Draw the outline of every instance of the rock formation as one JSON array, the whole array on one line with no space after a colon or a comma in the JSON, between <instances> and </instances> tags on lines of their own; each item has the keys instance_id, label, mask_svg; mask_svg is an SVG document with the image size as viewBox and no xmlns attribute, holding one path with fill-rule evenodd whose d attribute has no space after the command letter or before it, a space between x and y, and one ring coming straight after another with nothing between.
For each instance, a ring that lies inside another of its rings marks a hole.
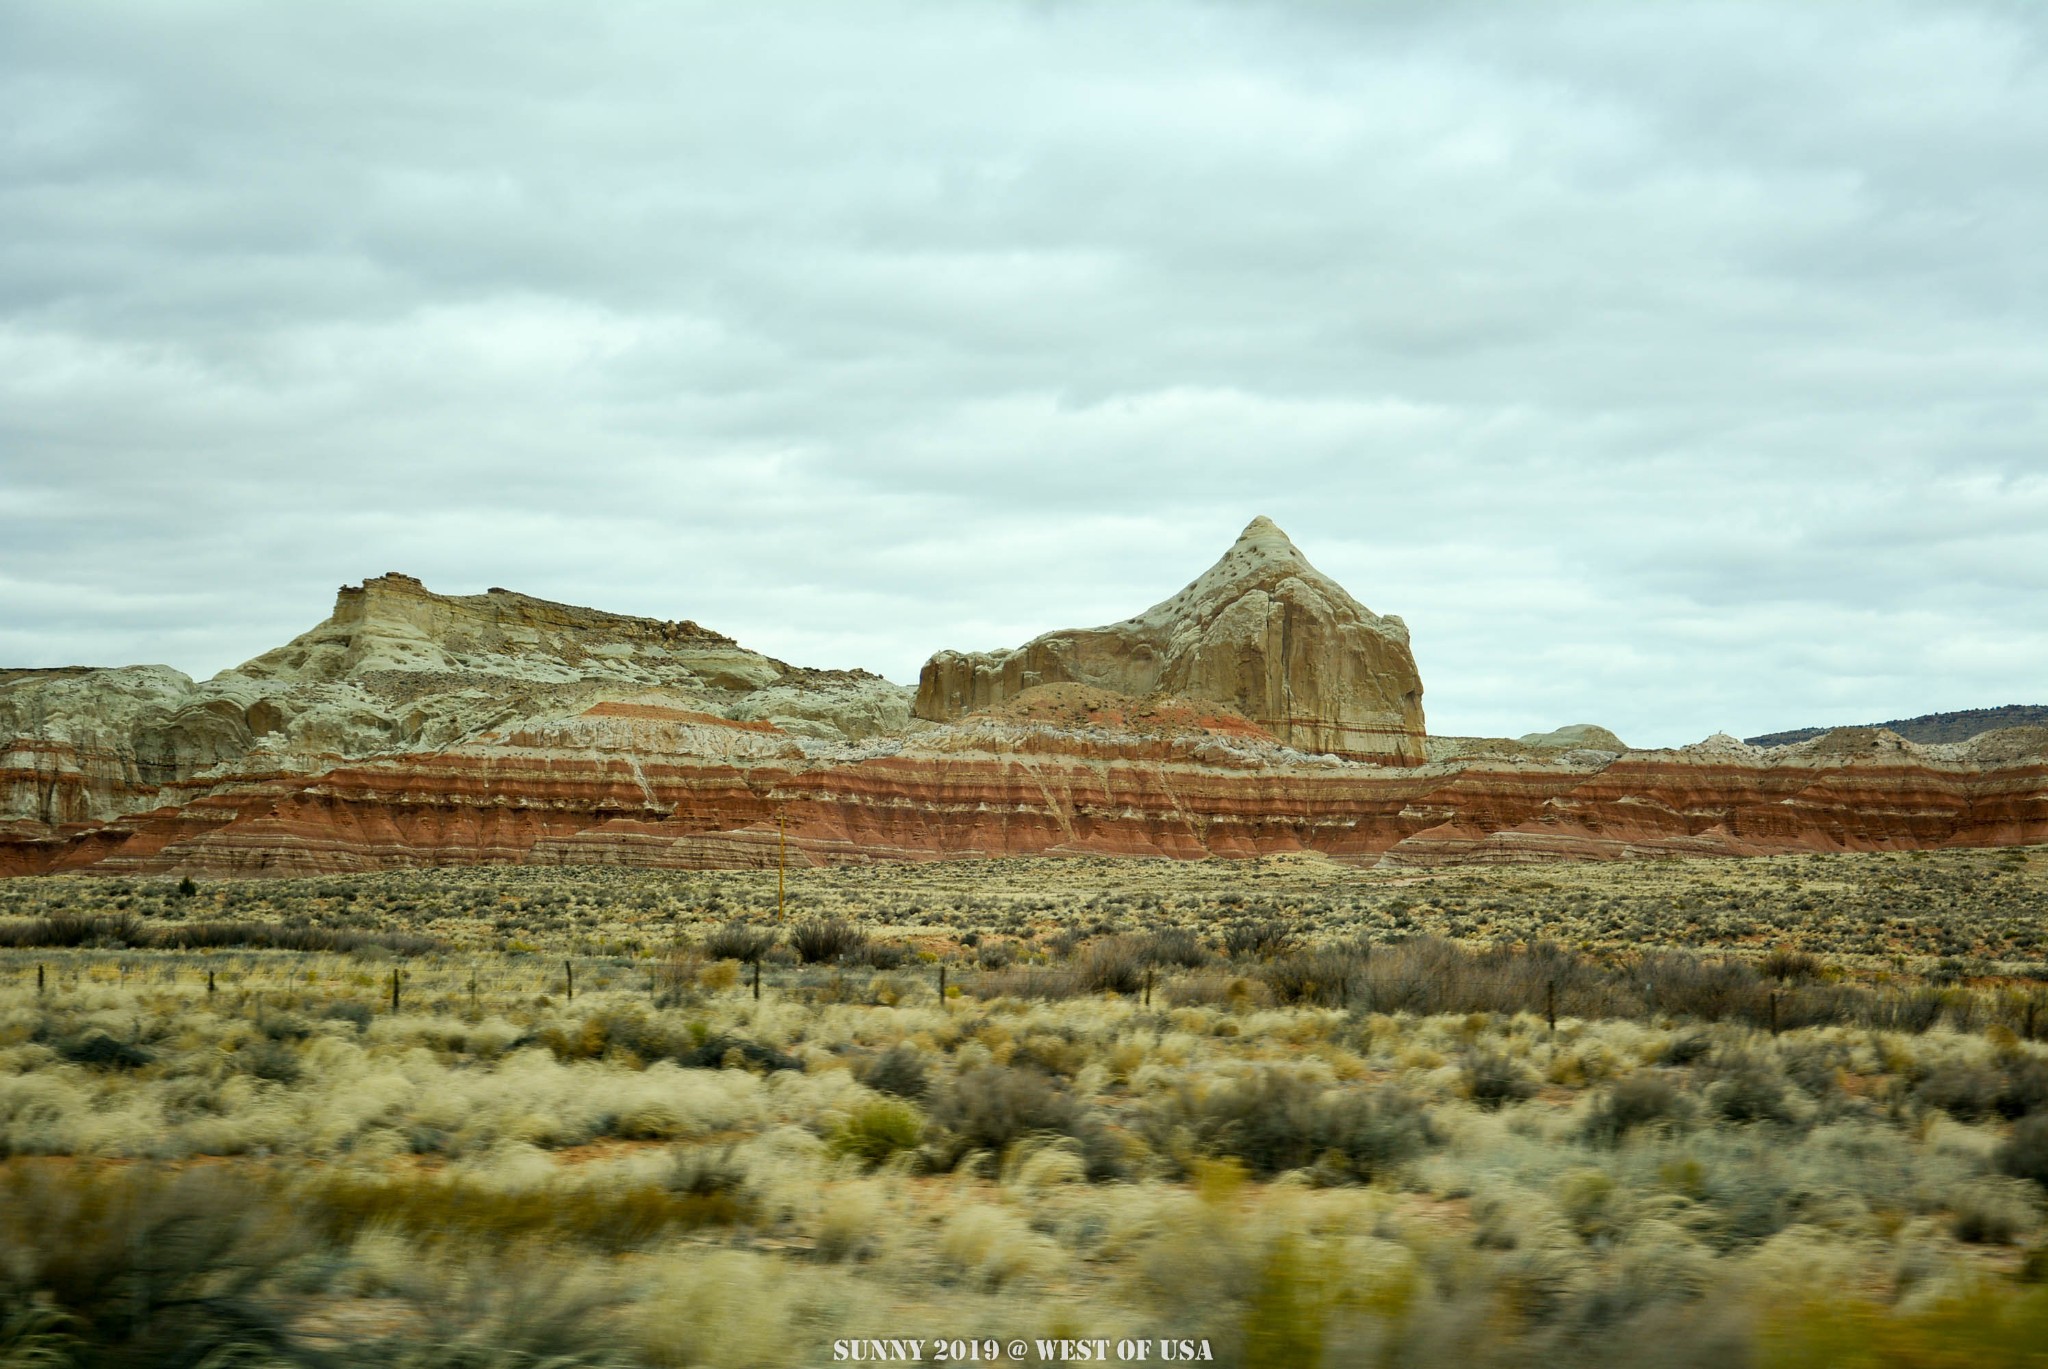
<instances>
[{"instance_id":1,"label":"rock formation","mask_svg":"<svg viewBox=\"0 0 2048 1369\"><path fill-rule=\"evenodd\" d=\"M110 818L156 804L159 789L202 778L215 785L279 771L318 771L344 760L438 750L519 721L576 714L604 702L636 703L771 724L787 733L845 742L908 727L910 692L866 672L805 670L761 655L692 622L662 622L557 604L499 589L475 596L437 596L411 577L393 573L340 589L332 616L292 641L201 684L164 666L7 672L0 676L0 818L59 824Z\"/></svg>"},{"instance_id":2,"label":"rock formation","mask_svg":"<svg viewBox=\"0 0 2048 1369\"><path fill-rule=\"evenodd\" d=\"M162 666L0 672L0 876L52 873L297 874L475 862L612 863L697 868L773 863L779 812L795 862L1086 854L1202 858L1312 851L1346 861L1397 865L2048 843L2048 728L2015 728L1924 746L1882 729L1847 729L1768 751L1722 736L1680 750L1630 751L1611 733L1584 723L1519 739L1423 738L1414 668L1397 620L1374 618L1312 570L1263 519L1217 568L1151 614L1091 633L1057 634L1000 657L934 657L923 704L950 722L913 721L908 691L867 674L790 668L698 626L597 613L504 592L442 597L399 575L343 590L333 617L289 644L202 684Z\"/></svg>"},{"instance_id":3,"label":"rock formation","mask_svg":"<svg viewBox=\"0 0 2048 1369\"><path fill-rule=\"evenodd\" d=\"M1107 627L1049 632L1014 650L986 653L939 652L923 667L914 710L919 718L945 722L1008 700L1035 686L1071 682L1134 696L1166 695L1233 708L1294 749L1403 766L1424 761L1421 684L1402 619L1375 615L1313 567L1277 526L1262 516L1253 520L1223 558L1179 593L1134 618Z\"/></svg>"},{"instance_id":4,"label":"rock formation","mask_svg":"<svg viewBox=\"0 0 2048 1369\"><path fill-rule=\"evenodd\" d=\"M483 735L452 748L340 763L320 772L243 773L230 784L199 777L159 789L156 806L108 822L0 828L0 875L67 871L217 875L306 874L459 863L626 864L683 869L772 865L781 813L793 864L1072 854L1200 858L1311 852L1381 866L1979 846L2048 842L2048 730L1987 734L1959 746L1919 747L1889 735L1839 735L1768 752L1721 738L1678 750L1605 754L1576 749L1555 760L1476 757L1402 769L1315 758L1241 731L1180 724L1161 732L982 719L859 745L795 738L772 727L648 705L599 704L584 713Z\"/></svg>"}]
</instances>

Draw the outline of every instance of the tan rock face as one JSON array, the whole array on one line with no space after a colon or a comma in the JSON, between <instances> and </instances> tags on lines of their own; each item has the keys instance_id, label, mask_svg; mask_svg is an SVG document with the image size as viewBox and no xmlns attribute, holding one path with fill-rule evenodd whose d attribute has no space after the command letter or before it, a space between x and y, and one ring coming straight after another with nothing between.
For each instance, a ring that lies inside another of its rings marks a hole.
<instances>
[{"instance_id":1,"label":"tan rock face","mask_svg":"<svg viewBox=\"0 0 2048 1369\"><path fill-rule=\"evenodd\" d=\"M909 725L909 691L865 672L800 669L762 655L692 622L664 622L555 603L499 589L471 596L439 596L408 575L390 574L340 589L330 617L285 645L203 683L163 666L0 672L0 820L60 825L106 819L156 806L169 786L229 786L272 772L319 770L340 761L436 750L521 724L580 715L596 704L632 703L767 724L781 732L840 742L899 732Z\"/></svg>"},{"instance_id":2,"label":"tan rock face","mask_svg":"<svg viewBox=\"0 0 2048 1369\"><path fill-rule=\"evenodd\" d=\"M508 594L441 596L395 575L346 589L327 622L243 667L198 684L168 667L0 671L0 877L68 871L262 875L484 862L758 865L781 858L814 863L1033 854L1234 857L1302 852L1386 865L2010 845L2048 842L2048 729L2024 728L1923 747L1881 729L1846 729L1768 750L1721 735L1679 750L1633 750L1589 723L1510 739L1430 738L1431 764L1406 764L1421 755L1420 687L1398 619L1376 618L1311 568L1272 524L1259 520L1215 569L1148 614L1104 629L1049 635L1011 653L933 658L920 709L953 722L911 723L909 692L868 674L791 668L693 625L624 617Z\"/></svg>"},{"instance_id":3,"label":"tan rock face","mask_svg":"<svg viewBox=\"0 0 2048 1369\"><path fill-rule=\"evenodd\" d=\"M1263 517L1254 520L1220 561L1181 592L1137 617L1102 628L1050 632L1014 650L988 653L940 652L925 663L913 711L921 718L944 722L1004 702L1037 685L1076 683L1135 696L1167 695L1232 707L1295 749L1405 766L1424 762L1422 687L1401 619L1374 614L1314 568L1278 527Z\"/></svg>"}]
</instances>

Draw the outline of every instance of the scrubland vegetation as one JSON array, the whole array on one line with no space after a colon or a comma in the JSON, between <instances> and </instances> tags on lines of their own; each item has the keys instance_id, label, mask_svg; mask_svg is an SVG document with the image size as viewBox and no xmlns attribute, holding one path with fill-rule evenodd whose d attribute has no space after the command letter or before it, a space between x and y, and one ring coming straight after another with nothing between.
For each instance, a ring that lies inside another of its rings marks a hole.
<instances>
[{"instance_id":1,"label":"scrubland vegetation","mask_svg":"<svg viewBox=\"0 0 2048 1369\"><path fill-rule=\"evenodd\" d=\"M775 875L500 869L231 884L68 879L0 883L0 1192L0 1365L814 1365L843 1337L1204 1337L1225 1365L1990 1365L2039 1363L2048 1343L2048 966L2040 956L2048 851L1379 875L1312 861L1187 865L1058 861L796 872L787 922L773 921Z\"/></svg>"}]
</instances>

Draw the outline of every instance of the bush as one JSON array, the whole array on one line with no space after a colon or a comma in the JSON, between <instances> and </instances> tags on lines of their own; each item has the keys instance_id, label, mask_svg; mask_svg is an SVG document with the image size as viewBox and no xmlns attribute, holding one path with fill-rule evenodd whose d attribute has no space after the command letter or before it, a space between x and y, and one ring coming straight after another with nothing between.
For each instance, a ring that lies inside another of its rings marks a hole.
<instances>
[{"instance_id":1,"label":"bush","mask_svg":"<svg viewBox=\"0 0 2048 1369\"><path fill-rule=\"evenodd\" d=\"M33 920L11 920L0 924L0 947L32 949L86 947L100 944L134 946L145 945L148 939L138 919L128 914L101 916L61 913L51 917Z\"/></svg>"},{"instance_id":2,"label":"bush","mask_svg":"<svg viewBox=\"0 0 2048 1369\"><path fill-rule=\"evenodd\" d=\"M91 1030L79 1036L63 1040L55 1044L56 1053L71 1063L98 1069L137 1069L152 1062L155 1057L153 1052L137 1044L120 1042L102 1030Z\"/></svg>"},{"instance_id":3,"label":"bush","mask_svg":"<svg viewBox=\"0 0 2048 1369\"><path fill-rule=\"evenodd\" d=\"M868 941L866 933L846 920L834 917L806 919L791 930L790 944L802 963L810 964L834 963L862 949Z\"/></svg>"},{"instance_id":4,"label":"bush","mask_svg":"<svg viewBox=\"0 0 2048 1369\"><path fill-rule=\"evenodd\" d=\"M2002 1173L2018 1178L2031 1180L2048 1189L2048 1111L2034 1112L2016 1123L2009 1137L1993 1155L1994 1166Z\"/></svg>"},{"instance_id":5,"label":"bush","mask_svg":"<svg viewBox=\"0 0 2048 1369\"><path fill-rule=\"evenodd\" d=\"M1584 1138L1593 1143L1613 1145L1634 1128L1681 1119L1684 1114L1683 1096L1668 1080L1647 1072L1637 1072L1614 1083L1590 1111L1583 1126Z\"/></svg>"},{"instance_id":6,"label":"bush","mask_svg":"<svg viewBox=\"0 0 2048 1369\"><path fill-rule=\"evenodd\" d=\"M871 1166L880 1164L899 1152L909 1151L917 1146L923 1124L916 1110L907 1104L895 1101L876 1101L862 1106L831 1130L827 1142L833 1153L857 1158Z\"/></svg>"},{"instance_id":7,"label":"bush","mask_svg":"<svg viewBox=\"0 0 2048 1369\"><path fill-rule=\"evenodd\" d=\"M1528 1068L1520 1062L1495 1052L1479 1052L1469 1057L1463 1071L1469 1098L1482 1107L1497 1108L1507 1103L1523 1101L1533 1096L1537 1089L1537 1082Z\"/></svg>"},{"instance_id":8,"label":"bush","mask_svg":"<svg viewBox=\"0 0 2048 1369\"><path fill-rule=\"evenodd\" d=\"M1256 1174L1267 1175L1314 1166L1342 1177L1367 1180L1388 1166L1419 1153L1436 1140L1424 1109L1415 1099L1393 1087L1334 1089L1284 1069L1266 1068L1200 1096L1187 1088L1151 1101L1142 1116L1156 1148L1172 1153L1186 1150L1237 1157Z\"/></svg>"},{"instance_id":9,"label":"bush","mask_svg":"<svg viewBox=\"0 0 2048 1369\"><path fill-rule=\"evenodd\" d=\"M324 1172L298 1191L300 1208L321 1233L334 1242L351 1241L366 1231L383 1228L442 1243L458 1238L497 1247L520 1240L575 1240L609 1252L633 1249L685 1230L746 1220L754 1213L741 1194L746 1177L728 1148L677 1149L664 1180L623 1185L559 1184L513 1189L423 1170L375 1176L364 1172Z\"/></svg>"},{"instance_id":10,"label":"bush","mask_svg":"<svg viewBox=\"0 0 2048 1369\"><path fill-rule=\"evenodd\" d=\"M1927 1106L1936 1107L1963 1120L1981 1120L1993 1117L2018 1118L2048 1107L2048 1064L2032 1056L2008 1059L2001 1067L1946 1065L1928 1071L1914 1084L1913 1097Z\"/></svg>"},{"instance_id":11,"label":"bush","mask_svg":"<svg viewBox=\"0 0 2048 1369\"><path fill-rule=\"evenodd\" d=\"M1983 1179L1965 1186L1951 1198L1951 1233L1960 1241L1971 1244L2012 1245L2025 1226L2031 1225L2033 1218L2031 1197L2023 1185L2008 1179Z\"/></svg>"},{"instance_id":12,"label":"bush","mask_svg":"<svg viewBox=\"0 0 2048 1369\"><path fill-rule=\"evenodd\" d=\"M1341 1160L1351 1179L1367 1181L1390 1167L1419 1154L1438 1141L1425 1108L1418 1100L1394 1087L1384 1086L1369 1090L1345 1089L1325 1098L1321 1123L1325 1162L1334 1157Z\"/></svg>"},{"instance_id":13,"label":"bush","mask_svg":"<svg viewBox=\"0 0 2048 1369\"><path fill-rule=\"evenodd\" d=\"M1821 965L1819 959L1812 954L1781 946L1765 955L1757 966L1763 975L1783 982L1812 980L1820 977Z\"/></svg>"},{"instance_id":14,"label":"bush","mask_svg":"<svg viewBox=\"0 0 2048 1369\"><path fill-rule=\"evenodd\" d=\"M443 948L435 938L402 933L374 933L273 923L205 922L160 926L127 943L161 949L217 949L234 948L275 949L310 952L350 953L375 950L410 956L425 955Z\"/></svg>"},{"instance_id":15,"label":"bush","mask_svg":"<svg viewBox=\"0 0 2048 1369\"><path fill-rule=\"evenodd\" d=\"M1787 1098L1786 1082L1765 1062L1739 1056L1717 1070L1717 1078L1710 1088L1709 1097L1715 1112L1726 1121L1737 1123L1763 1122L1786 1123L1795 1120Z\"/></svg>"},{"instance_id":16,"label":"bush","mask_svg":"<svg viewBox=\"0 0 2048 1369\"><path fill-rule=\"evenodd\" d=\"M1038 1133L1070 1136L1078 1145L1086 1177L1092 1181L1122 1177L1127 1167L1123 1145L1097 1114L1087 1109L1047 1077L1033 1070L991 1065L959 1075L934 1099L929 1117L944 1133L932 1158L942 1167L951 1168L976 1149L999 1154L1018 1140Z\"/></svg>"},{"instance_id":17,"label":"bush","mask_svg":"<svg viewBox=\"0 0 2048 1369\"><path fill-rule=\"evenodd\" d=\"M2006 1081L1999 1071L1982 1066L1946 1065L1930 1071L1915 1084L1913 1094L1918 1101L1964 1120L1981 1120L1998 1112Z\"/></svg>"},{"instance_id":18,"label":"bush","mask_svg":"<svg viewBox=\"0 0 2048 1369\"><path fill-rule=\"evenodd\" d=\"M1276 1003L1285 1004L1343 1006L1348 1002L1352 985L1366 962L1348 948L1323 947L1279 956L1265 966L1262 973Z\"/></svg>"},{"instance_id":19,"label":"bush","mask_svg":"<svg viewBox=\"0 0 2048 1369\"><path fill-rule=\"evenodd\" d=\"M735 1157L734 1147L729 1144L718 1148L677 1146L672 1151L669 1171L663 1186L668 1193L691 1198L732 1198L744 1191L747 1176L745 1168Z\"/></svg>"},{"instance_id":20,"label":"bush","mask_svg":"<svg viewBox=\"0 0 2048 1369\"><path fill-rule=\"evenodd\" d=\"M1135 994L1143 988L1146 974L1140 945L1126 937L1094 941L1085 947L1076 959L1073 968L1076 980L1084 991Z\"/></svg>"},{"instance_id":21,"label":"bush","mask_svg":"<svg viewBox=\"0 0 2048 1369\"><path fill-rule=\"evenodd\" d=\"M1223 948L1232 958L1272 956L1288 948L1293 943L1293 934L1286 925L1276 920L1267 919L1259 921L1238 921L1226 928L1223 939Z\"/></svg>"},{"instance_id":22,"label":"bush","mask_svg":"<svg viewBox=\"0 0 2048 1369\"><path fill-rule=\"evenodd\" d=\"M268 1274L306 1244L286 1204L260 1180L212 1166L173 1174L150 1166L108 1168L16 1162L0 1172L0 1307L41 1305L61 1321L66 1354L22 1363L134 1365L264 1362L295 1358L302 1352L257 1290Z\"/></svg>"},{"instance_id":23,"label":"bush","mask_svg":"<svg viewBox=\"0 0 2048 1369\"><path fill-rule=\"evenodd\" d=\"M1034 1132L1070 1133L1079 1109L1074 1099L1040 1072L993 1065L973 1069L955 1078L937 1097L931 1111L932 1120L955 1137L963 1149L982 1149L999 1152L1012 1142Z\"/></svg>"},{"instance_id":24,"label":"bush","mask_svg":"<svg viewBox=\"0 0 2048 1369\"><path fill-rule=\"evenodd\" d=\"M1661 1053L1661 1063L1674 1066L1687 1066L1699 1061L1711 1053L1713 1046L1712 1039L1704 1033L1694 1032L1672 1038Z\"/></svg>"},{"instance_id":25,"label":"bush","mask_svg":"<svg viewBox=\"0 0 2048 1369\"><path fill-rule=\"evenodd\" d=\"M735 1065L767 1072L790 1070L802 1071L802 1061L772 1046L752 1040L723 1034L711 1034L693 1046L675 1049L670 1057L684 1067L716 1069Z\"/></svg>"},{"instance_id":26,"label":"bush","mask_svg":"<svg viewBox=\"0 0 2048 1369\"><path fill-rule=\"evenodd\" d=\"M911 959L911 950L900 942L876 941L867 944L860 958L870 967L879 971L892 971L900 968Z\"/></svg>"},{"instance_id":27,"label":"bush","mask_svg":"<svg viewBox=\"0 0 2048 1369\"><path fill-rule=\"evenodd\" d=\"M922 1053L910 1045L898 1045L885 1052L869 1064L860 1076L864 1084L875 1091L913 1100L925 1097L930 1087Z\"/></svg>"},{"instance_id":28,"label":"bush","mask_svg":"<svg viewBox=\"0 0 2048 1369\"><path fill-rule=\"evenodd\" d=\"M359 1032L366 1030L374 1019L374 1011L366 1004L355 1001L341 1001L326 1005L321 1011L320 1016L327 1020L346 1021L355 1026Z\"/></svg>"},{"instance_id":29,"label":"bush","mask_svg":"<svg viewBox=\"0 0 2048 1369\"><path fill-rule=\"evenodd\" d=\"M1182 928L1164 928L1153 932L1139 943L1138 953L1145 964L1160 967L1197 968L1209 962L1209 954L1193 931Z\"/></svg>"},{"instance_id":30,"label":"bush","mask_svg":"<svg viewBox=\"0 0 2048 1369\"><path fill-rule=\"evenodd\" d=\"M296 1083L302 1075L301 1062L296 1052L283 1041L267 1038L255 1042L234 1054L231 1061L237 1070L253 1077L284 1084Z\"/></svg>"},{"instance_id":31,"label":"bush","mask_svg":"<svg viewBox=\"0 0 2048 1369\"><path fill-rule=\"evenodd\" d=\"M734 960L746 963L758 962L775 944L779 934L772 928L735 921L716 928L705 936L704 947L705 955L713 960Z\"/></svg>"}]
</instances>

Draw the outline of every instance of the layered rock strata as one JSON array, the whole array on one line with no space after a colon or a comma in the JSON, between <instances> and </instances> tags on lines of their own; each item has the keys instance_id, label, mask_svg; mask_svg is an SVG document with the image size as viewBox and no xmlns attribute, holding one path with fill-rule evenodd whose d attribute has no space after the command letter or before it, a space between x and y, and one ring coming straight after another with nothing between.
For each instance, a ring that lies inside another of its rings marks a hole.
<instances>
[{"instance_id":1,"label":"layered rock strata","mask_svg":"<svg viewBox=\"0 0 2048 1369\"><path fill-rule=\"evenodd\" d=\"M766 865L786 847L793 863L1082 854L1198 858L1317 852L1343 861L1397 865L2048 843L2048 728L2012 728L1953 744L1917 745L1881 729L1849 729L1768 751L1721 736L1681 750L1636 751L1586 723L1516 739L1424 738L1419 685L1398 620L1375 618L1303 562L1279 530L1260 519L1216 568L1159 608L1112 628L1050 636L1001 656L932 658L918 707L945 722L913 720L909 691L867 674L795 669L696 625L599 613L505 592L444 597L401 575L344 588L331 618L289 644L202 684L164 667L0 672L0 876L57 873L303 874L464 863L617 863L684 868Z\"/></svg>"},{"instance_id":2,"label":"layered rock strata","mask_svg":"<svg viewBox=\"0 0 2048 1369\"><path fill-rule=\"evenodd\" d=\"M1299 750L1391 764L1420 764L1425 759L1422 686L1401 618L1375 615L1312 565L1270 519L1254 519L1223 558L1182 591L1136 617L1106 627L1049 632L1013 650L979 653L939 652L923 666L914 707L917 717L944 722L1000 704L1036 686L1070 682L1138 697L1165 695L1231 708Z\"/></svg>"},{"instance_id":3,"label":"layered rock strata","mask_svg":"<svg viewBox=\"0 0 2048 1369\"><path fill-rule=\"evenodd\" d=\"M322 771L344 761L438 751L516 722L576 712L602 702L636 703L769 723L787 733L841 741L902 732L909 724L910 691L866 672L807 670L769 658L690 621L664 622L568 606L498 589L474 596L439 596L411 577L393 573L340 589L332 616L292 641L201 684L163 665L101 670L11 671L0 677L0 819L59 825L109 818L155 805L160 791L229 785L278 772Z\"/></svg>"},{"instance_id":4,"label":"layered rock strata","mask_svg":"<svg viewBox=\"0 0 2048 1369\"><path fill-rule=\"evenodd\" d=\"M430 753L343 764L317 775L277 773L217 787L196 780L166 787L162 808L105 822L0 834L0 874L89 869L110 873L299 874L458 863L611 863L680 868L753 867L776 861L778 815L792 864L1074 854L1200 858L1316 852L1341 860L1389 865L1975 846L2048 842L2048 733L1989 735L1965 746L1919 748L1887 734L1839 734L1767 753L1727 739L1587 763L1480 758L1396 769L1321 759L1235 732L1093 731L987 722L859 747L822 744L706 715L625 714L602 708Z\"/></svg>"}]
</instances>

